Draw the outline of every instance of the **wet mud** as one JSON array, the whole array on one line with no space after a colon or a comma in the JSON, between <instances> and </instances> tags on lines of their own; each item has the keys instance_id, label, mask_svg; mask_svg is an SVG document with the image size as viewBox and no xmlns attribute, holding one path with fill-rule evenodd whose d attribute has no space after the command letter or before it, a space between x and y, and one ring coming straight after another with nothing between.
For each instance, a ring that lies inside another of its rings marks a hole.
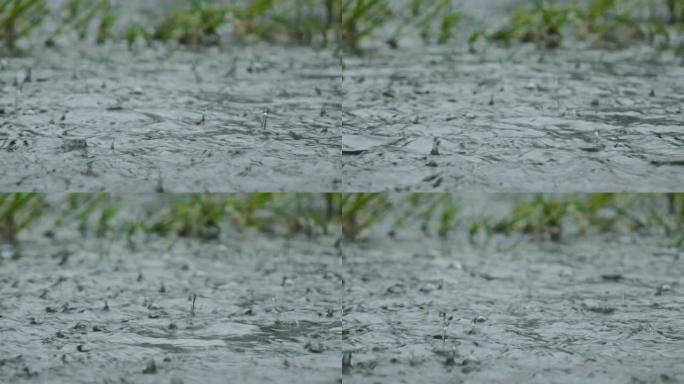
<instances>
[{"instance_id":1,"label":"wet mud","mask_svg":"<svg viewBox=\"0 0 684 384\"><path fill-rule=\"evenodd\" d=\"M607 50L569 37L557 51L543 52L530 45L505 48L489 45L477 45L474 53L463 40L443 46L429 47L409 41L393 51L378 42L366 57L344 57L342 137L342 190L351 192L397 190L424 191L460 190L495 191L665 191L682 189L684 179L672 176L682 173L684 143L680 132L684 122L684 65L674 54L638 43L622 50ZM463 8L468 26L498 26L513 7L526 2L466 1Z\"/></svg>"},{"instance_id":2,"label":"wet mud","mask_svg":"<svg viewBox=\"0 0 684 384\"><path fill-rule=\"evenodd\" d=\"M338 257L331 241L282 241L256 236L247 238L231 238L221 244L186 241L153 240L133 250L123 241L74 241L38 240L23 244L21 258L13 261L10 250L4 248L0 276L0 376L3 382L30 383L231 383L334 383L341 379L339 359L341 347L339 293L342 285Z\"/></svg>"},{"instance_id":3,"label":"wet mud","mask_svg":"<svg viewBox=\"0 0 684 384\"><path fill-rule=\"evenodd\" d=\"M394 382L399 383L433 382L438 383L574 383L589 382L612 383L656 383L681 382L684 378L681 349L684 338L682 318L682 280L684 254L666 239L621 237L611 238L596 237L559 244L540 244L511 239L474 246L462 239L442 243L432 239L376 240L345 248L345 276L343 325L344 383Z\"/></svg>"}]
</instances>

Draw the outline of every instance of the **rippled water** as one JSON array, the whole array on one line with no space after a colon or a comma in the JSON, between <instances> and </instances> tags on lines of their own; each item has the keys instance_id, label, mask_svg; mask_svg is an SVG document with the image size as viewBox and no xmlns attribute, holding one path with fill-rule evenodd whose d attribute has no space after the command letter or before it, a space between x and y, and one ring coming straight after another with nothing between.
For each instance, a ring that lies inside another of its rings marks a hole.
<instances>
[{"instance_id":1,"label":"rippled water","mask_svg":"<svg viewBox=\"0 0 684 384\"><path fill-rule=\"evenodd\" d=\"M452 190L528 191L677 190L683 187L682 171L684 70L681 58L640 44L621 51L599 50L569 38L561 50L543 53L525 45L504 49L482 44L469 53L463 40L473 27L497 25L521 0L460 2L465 18L458 40L444 46L426 46L407 39L397 51L384 46L380 37L369 42L377 48L362 57L346 54L341 63L331 49L318 51L307 48L225 44L222 48L191 52L164 46L135 52L118 45L94 47L86 43L36 51L33 58L7 59L0 70L0 187L5 190L155 191L287 191Z\"/></svg>"},{"instance_id":2,"label":"rippled water","mask_svg":"<svg viewBox=\"0 0 684 384\"><path fill-rule=\"evenodd\" d=\"M544 53L528 46L517 46L507 49L483 45L471 53L462 41L437 48L407 43L397 52L381 47L366 57L344 57L342 189L346 191L389 190L395 189L419 191L450 190L531 191L567 191L678 190L684 186L682 174L684 140L681 131L684 121L684 65L669 51L661 51L639 44L622 51L599 50L570 38L560 50ZM514 2L465 2L464 12L471 15L469 25L496 25ZM438 140L437 152L431 151Z\"/></svg>"},{"instance_id":3,"label":"rippled water","mask_svg":"<svg viewBox=\"0 0 684 384\"><path fill-rule=\"evenodd\" d=\"M557 245L520 242L516 247L513 240L497 241L487 245L473 246L464 241L441 243L427 239L415 241L374 241L363 245L346 247L343 331L343 349L351 354L351 366L343 382L355 383L394 382L401 383L430 382L509 383L590 382L613 383L644 382L678 382L684 379L681 350L684 339L682 313L683 253L670 247L667 239L631 238L590 238ZM445 327L441 312L451 319Z\"/></svg>"},{"instance_id":4,"label":"rippled water","mask_svg":"<svg viewBox=\"0 0 684 384\"><path fill-rule=\"evenodd\" d=\"M340 65L332 49L320 51L303 47L279 47L265 44L241 45L228 41L221 47L194 51L167 45L130 50L123 44L114 43L101 47L65 40L55 50L33 46L30 58L4 58L0 64L0 186L3 191L116 191L151 192L161 189L172 192L239 191L332 191L339 184L340 118ZM147 23L159 17L160 9L151 2L140 3L126 0L124 6L125 23L145 12L150 13Z\"/></svg>"},{"instance_id":5,"label":"rippled water","mask_svg":"<svg viewBox=\"0 0 684 384\"><path fill-rule=\"evenodd\" d=\"M341 350L339 292L341 285L338 256L330 241L281 241L258 237L228 239L224 244L202 244L192 241L179 241L153 240L135 250L120 241L89 241L84 244L71 242L42 240L22 245L22 258L15 261L5 251L0 269L0 376L3 382L103 383L223 383L227 382L262 383L336 382L340 377L339 358Z\"/></svg>"}]
</instances>

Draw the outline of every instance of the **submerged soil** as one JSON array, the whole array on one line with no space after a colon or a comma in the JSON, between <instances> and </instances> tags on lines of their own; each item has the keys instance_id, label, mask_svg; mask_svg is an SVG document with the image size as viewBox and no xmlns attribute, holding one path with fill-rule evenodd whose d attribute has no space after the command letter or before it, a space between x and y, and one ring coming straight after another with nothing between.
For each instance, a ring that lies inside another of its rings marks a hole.
<instances>
[{"instance_id":1,"label":"submerged soil","mask_svg":"<svg viewBox=\"0 0 684 384\"><path fill-rule=\"evenodd\" d=\"M381 46L364 57L344 57L342 137L342 191L410 190L415 191L466 190L511 191L668 191L684 188L684 178L672 176L682 174L684 141L680 132L684 122L684 64L670 51L662 51L638 42L623 50L600 49L569 37L557 51L544 52L528 45L505 48L482 44L472 53L464 42L429 47L409 41L396 50ZM514 7L530 3L525 1L465 1L462 9L472 27L497 26Z\"/></svg>"},{"instance_id":2,"label":"submerged soil","mask_svg":"<svg viewBox=\"0 0 684 384\"><path fill-rule=\"evenodd\" d=\"M0 272L0 375L4 382L51 383L290 383L334 383L340 380L341 332L339 294L342 285L338 254L329 240L289 241L250 236L213 243L185 240L175 241L154 239L133 250L124 241L96 240L76 241L39 240L23 243L19 260L11 260L9 250L4 250Z\"/></svg>"},{"instance_id":3,"label":"submerged soil","mask_svg":"<svg viewBox=\"0 0 684 384\"><path fill-rule=\"evenodd\" d=\"M345 275L343 329L343 349L352 363L345 368L344 383L394 382L399 383L433 382L438 383L586 383L663 383L684 381L684 331L682 286L684 273L684 253L671 247L668 239L628 237L613 239L595 237L558 244L533 243L525 240L495 239L488 244L473 246L463 239L441 243L429 239L399 240L375 240L359 245L345 247Z\"/></svg>"},{"instance_id":4,"label":"submerged soil","mask_svg":"<svg viewBox=\"0 0 684 384\"><path fill-rule=\"evenodd\" d=\"M307 48L279 48L271 46L207 50L200 52L178 51L165 47L134 52L123 46L98 47L77 46L42 51L32 58L8 59L0 72L0 148L0 188L4 191L69 191L152 192L160 189L175 192L236 191L327 191L335 189L339 178L339 62L330 51L317 52Z\"/></svg>"}]
</instances>

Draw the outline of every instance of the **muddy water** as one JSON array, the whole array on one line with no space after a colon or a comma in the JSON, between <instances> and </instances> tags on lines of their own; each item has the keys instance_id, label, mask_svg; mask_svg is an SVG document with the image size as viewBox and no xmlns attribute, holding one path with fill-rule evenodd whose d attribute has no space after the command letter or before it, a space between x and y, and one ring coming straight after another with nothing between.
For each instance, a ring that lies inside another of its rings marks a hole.
<instances>
[{"instance_id":1,"label":"muddy water","mask_svg":"<svg viewBox=\"0 0 684 384\"><path fill-rule=\"evenodd\" d=\"M102 47L62 39L58 48L46 49L34 42L30 58L4 58L0 64L0 186L3 191L39 190L44 191L113 191L149 192L159 189L175 192L234 191L334 191L339 183L340 119L340 66L332 51L298 47L280 47L259 44L244 46L228 41L220 48L191 51L167 45L131 50L118 42ZM147 10L138 2L124 1L123 5L124 23L141 18L138 14L151 13L146 20L157 20L161 11L151 2L145 2Z\"/></svg>"},{"instance_id":2,"label":"muddy water","mask_svg":"<svg viewBox=\"0 0 684 384\"><path fill-rule=\"evenodd\" d=\"M682 284L684 253L670 247L668 240L649 238L590 238L557 245L539 245L511 240L495 241L487 245L471 246L461 239L443 244L425 239L396 241L376 240L362 245L346 247L343 331L343 349L351 354L351 365L343 382L356 383L393 382L487 383L577 383L586 382L619 383L637 382L642 383L681 382L684 378L682 350L684 339Z\"/></svg>"},{"instance_id":3,"label":"muddy water","mask_svg":"<svg viewBox=\"0 0 684 384\"><path fill-rule=\"evenodd\" d=\"M4 250L0 275L0 376L3 382L52 383L226 383L296 383L300 382L333 383L340 379L341 331L339 297L341 282L338 257L331 241L282 241L255 237L227 239L224 243L204 244L192 241L179 241L153 240L132 250L122 241L73 241L37 240L22 244L22 258L11 261L9 251Z\"/></svg>"},{"instance_id":4,"label":"muddy water","mask_svg":"<svg viewBox=\"0 0 684 384\"><path fill-rule=\"evenodd\" d=\"M344 57L342 190L355 191L402 189L415 191L460 190L522 191L677 190L684 186L684 179L672 176L682 172L684 142L680 133L684 122L684 67L680 58L639 44L621 51L599 50L569 37L560 50L543 53L530 46L517 46L507 49L482 45L471 53L463 40L444 46L428 47L407 40L400 50L391 50L376 43L375 50L365 57ZM515 2L468 2L462 8L468 16L463 24L472 27L497 26Z\"/></svg>"}]
</instances>

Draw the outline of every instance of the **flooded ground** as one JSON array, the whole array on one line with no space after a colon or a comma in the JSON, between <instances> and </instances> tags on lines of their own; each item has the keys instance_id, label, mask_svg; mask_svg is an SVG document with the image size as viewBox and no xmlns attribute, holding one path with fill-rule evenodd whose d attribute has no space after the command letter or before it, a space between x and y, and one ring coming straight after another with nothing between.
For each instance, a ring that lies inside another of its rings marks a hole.
<instances>
[{"instance_id":1,"label":"flooded ground","mask_svg":"<svg viewBox=\"0 0 684 384\"><path fill-rule=\"evenodd\" d=\"M471 53L464 42L469 32L480 26L494 27L526 0L455 2L465 16L456 41L437 47L402 39L398 51L387 47L379 36L370 42L375 48L362 57L346 53L341 62L332 50L258 44L244 46L232 43L195 52L166 45L132 51L119 42L97 47L90 44L63 44L52 50L34 46L30 58L5 58L0 65L0 185L3 191L129 191L133 192L282 191L486 190L491 191L661 191L682 189L682 152L684 145L679 129L684 123L684 68L681 57L639 43L620 51L600 50L569 37L561 49L544 53L528 45L502 48L482 43Z\"/></svg>"},{"instance_id":2,"label":"flooded ground","mask_svg":"<svg viewBox=\"0 0 684 384\"><path fill-rule=\"evenodd\" d=\"M475 247L462 239L441 243L435 239L372 240L362 244L346 247L343 331L343 347L352 364L345 368L344 383L415 382L453 383L586 383L672 383L684 381L684 361L681 353L684 340L682 311L684 301L680 292L684 274L684 253L671 247L672 240L640 237L570 239L564 244L534 243L517 239L500 239Z\"/></svg>"},{"instance_id":3,"label":"flooded ground","mask_svg":"<svg viewBox=\"0 0 684 384\"><path fill-rule=\"evenodd\" d=\"M57 48L49 49L37 46L27 58L4 58L0 64L0 188L4 191L67 191L152 192L158 189L174 192L237 191L333 191L340 181L339 159L340 147L340 65L332 51L300 47L280 47L263 44L244 46L227 42L222 48L207 48L195 52L166 45L130 51L123 43L112 43L100 48L87 43L66 42ZM135 1L130 6L129 13L135 13Z\"/></svg>"},{"instance_id":4,"label":"flooded ground","mask_svg":"<svg viewBox=\"0 0 684 384\"><path fill-rule=\"evenodd\" d=\"M680 130L684 122L684 65L671 51L662 51L640 44L619 51L601 50L569 37L560 50L544 53L530 46L514 46L508 49L482 44L473 54L462 40L445 46L429 47L408 42L395 51L381 45L365 57L344 57L342 137L342 175L344 191L395 190L430 191L442 190L535 191L659 191L678 190L684 187L684 179L672 176L682 173L684 143ZM464 1L462 9L467 16L465 26L498 26L513 6L530 3L525 1Z\"/></svg>"},{"instance_id":5,"label":"flooded ground","mask_svg":"<svg viewBox=\"0 0 684 384\"><path fill-rule=\"evenodd\" d=\"M493 221L510 216L513 207L532 196L475 194L454 195L453 202L463 207L450 240L418 234L422 221L398 228L393 224L409 205L408 195L391 194L395 211L353 241L338 242L340 228L330 224L330 236L281 239L248 232L240 236L224 225L219 240L147 237L139 232L131 238L83 236L69 225L52 225L67 204L58 194L46 197L55 211L21 234L16 248L0 241L0 375L5 383L223 383L227 381L243 383L461 383L552 383L675 383L683 381L684 299L680 292L684 283L684 249L674 247L680 236L663 237L633 233L630 225L615 226L613 234L578 236L569 218L562 242L555 243L520 235L465 238L469 224L486 218ZM119 196L120 213L110 224L117 229L147 217L150 224L179 197L175 193ZM652 196L651 203L629 211L634 218L663 211L668 199Z\"/></svg>"},{"instance_id":6,"label":"flooded ground","mask_svg":"<svg viewBox=\"0 0 684 384\"><path fill-rule=\"evenodd\" d=\"M13 261L9 250L3 249L0 271L0 376L3 382L28 383L222 383L227 381L245 383L337 383L341 377L340 367L341 333L339 294L342 285L337 251L333 247L333 240L287 241L255 236L230 238L222 243L204 243L188 240L176 241L153 239L135 249L128 248L125 241L95 240L87 241L38 239L22 244L22 258Z\"/></svg>"}]
</instances>

